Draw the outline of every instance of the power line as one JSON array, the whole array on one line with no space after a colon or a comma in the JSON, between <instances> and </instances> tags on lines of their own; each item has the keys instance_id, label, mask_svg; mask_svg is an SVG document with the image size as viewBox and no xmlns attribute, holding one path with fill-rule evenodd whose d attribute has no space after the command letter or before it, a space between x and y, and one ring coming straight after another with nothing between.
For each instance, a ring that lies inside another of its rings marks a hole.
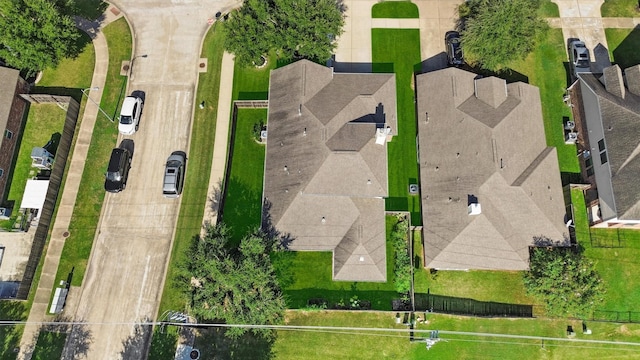
<instances>
[{"instance_id":1,"label":"power line","mask_svg":"<svg viewBox=\"0 0 640 360\"><path fill-rule=\"evenodd\" d=\"M45 322L10 321L2 320L0 326L21 325L27 324L49 326L80 325L119 326L125 325L152 326L168 325L207 328L236 328L259 329L332 332L336 333L344 331L353 332L370 332L375 334L366 334L369 335L375 335L382 332L393 333L404 333L411 332L419 334L424 334L436 331L436 329L407 329L385 328L356 327L324 326L284 325L229 324L206 324L200 323L196 324L167 322L88 322L75 321ZM582 343L615 345L640 346L640 342L628 342L601 340L558 338L539 336L473 332L469 332L442 330L437 330L439 334L450 335L520 339L572 343ZM464 339L446 339L449 340L464 341Z\"/></svg>"}]
</instances>

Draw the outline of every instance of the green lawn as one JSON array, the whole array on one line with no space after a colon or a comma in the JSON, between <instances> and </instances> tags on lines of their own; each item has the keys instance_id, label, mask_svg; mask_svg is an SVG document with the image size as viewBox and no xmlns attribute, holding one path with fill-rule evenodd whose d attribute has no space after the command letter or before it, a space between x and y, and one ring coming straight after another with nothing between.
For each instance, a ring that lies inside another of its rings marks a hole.
<instances>
[{"instance_id":1,"label":"green lawn","mask_svg":"<svg viewBox=\"0 0 640 360\"><path fill-rule=\"evenodd\" d=\"M638 4L637 0L605 0L603 5L601 7L601 13L602 17L640 17L640 13L638 10Z\"/></svg>"},{"instance_id":2,"label":"green lawn","mask_svg":"<svg viewBox=\"0 0 640 360\"><path fill-rule=\"evenodd\" d=\"M557 4L554 3L550 0L543 0L541 4L541 6L539 10L539 15L544 18L550 18L559 17L559 10Z\"/></svg>"},{"instance_id":3,"label":"green lawn","mask_svg":"<svg viewBox=\"0 0 640 360\"><path fill-rule=\"evenodd\" d=\"M423 267L421 233L417 231L414 234L414 285L416 293L425 293L429 290L432 294L456 297L469 298L480 301L487 301L518 304L534 304L533 298L528 297L522 281L523 272L517 271L448 271L440 270L433 274Z\"/></svg>"},{"instance_id":4,"label":"green lawn","mask_svg":"<svg viewBox=\"0 0 640 360\"><path fill-rule=\"evenodd\" d=\"M562 32L560 29L550 29L546 37L526 59L512 63L510 68L526 76L530 84L539 87L545 128L545 134L548 146L553 146L557 148L560 169L561 172L580 173L579 163L577 158L575 145L568 145L564 144L563 117L571 117L570 108L565 105L562 100L568 86L566 64L567 60Z\"/></svg>"},{"instance_id":5,"label":"green lawn","mask_svg":"<svg viewBox=\"0 0 640 360\"><path fill-rule=\"evenodd\" d=\"M32 161L30 156L31 152L34 147L42 147L50 140L56 139L58 144L64 127L66 112L55 104L31 104L23 131L17 158L15 162L9 189L8 201L15 201L14 206L14 211L11 217L13 220L17 216L19 207L22 200L27 181L32 178L38 173L38 169L31 167ZM9 223L14 223L10 219Z\"/></svg>"},{"instance_id":6,"label":"green lawn","mask_svg":"<svg viewBox=\"0 0 640 360\"><path fill-rule=\"evenodd\" d=\"M257 143L252 132L255 124L262 123L266 124L267 116L267 109L239 109L234 131L232 162L226 166L232 166L227 184L227 190L224 207L223 221L231 227L231 235L232 243L239 244L240 240L249 232L259 227L261 223L261 207L264 169L265 145Z\"/></svg>"},{"instance_id":7,"label":"green lawn","mask_svg":"<svg viewBox=\"0 0 640 360\"><path fill-rule=\"evenodd\" d=\"M302 358L307 359L435 359L443 360L474 359L566 359L574 358L587 359L637 359L640 355L640 347L590 344L552 341L544 341L544 349L540 340L511 339L479 336L439 334L443 340L427 351L424 343L410 343L407 333L384 332L375 334L359 331L295 331L279 330L273 350L276 359ZM431 329L455 331L496 333L566 338L566 325L573 325L577 339L593 339L640 342L640 325L625 325L589 322L588 327L593 331L593 335L582 335L580 321L532 319L469 318L430 314L426 318L431 322L427 325L418 325L417 329ZM331 312L297 312L287 312L287 325L300 325L362 327L370 327L396 329L405 329L405 325L395 325L395 313Z\"/></svg>"},{"instance_id":8,"label":"green lawn","mask_svg":"<svg viewBox=\"0 0 640 360\"><path fill-rule=\"evenodd\" d=\"M640 270L640 231L625 229L620 230L620 235L624 240L624 248L613 248L593 247L590 240L590 236L617 239L618 234L615 229L591 229L591 235L589 230L584 197L580 189L573 189L571 193L574 212L574 219L577 240L585 249L585 255L596 262L596 267L605 282L607 291L604 302L596 310L619 311L640 311L638 307L640 300L640 280L636 275Z\"/></svg>"},{"instance_id":9,"label":"green lawn","mask_svg":"<svg viewBox=\"0 0 640 360\"><path fill-rule=\"evenodd\" d=\"M202 57L206 57L209 63L208 72L200 74L195 104L204 101L206 105L204 109L196 109L192 125L188 166L184 188L181 197L180 213L178 218L172 251L160 306L160 314L167 310L184 310L186 306L184 295L175 287L173 282L177 272L176 264L183 260L192 238L200 233L206 204L216 127L221 67L223 51L224 33L221 28L221 23L217 23L207 35L203 44ZM157 339L154 335L154 347Z\"/></svg>"},{"instance_id":10,"label":"green lawn","mask_svg":"<svg viewBox=\"0 0 640 360\"><path fill-rule=\"evenodd\" d=\"M37 360L45 360L58 359L61 357L67 335L66 333L40 331L38 337L32 359Z\"/></svg>"},{"instance_id":11,"label":"green lawn","mask_svg":"<svg viewBox=\"0 0 640 360\"><path fill-rule=\"evenodd\" d=\"M395 290L393 279L394 259L393 246L389 240L386 245L387 267L387 283L332 281L332 252L285 252L272 254L272 258L279 282L284 291L288 308L306 308L308 299L321 298L326 299L330 306L342 300L347 303L352 296L357 295L360 300L371 301L372 309L385 310L391 310L391 300L399 297ZM395 216L386 216L386 223L387 239L397 220Z\"/></svg>"},{"instance_id":12,"label":"green lawn","mask_svg":"<svg viewBox=\"0 0 640 360\"><path fill-rule=\"evenodd\" d=\"M372 18L418 18L419 14L418 7L414 4L409 1L383 1L379 2L372 7Z\"/></svg>"},{"instance_id":13,"label":"green lawn","mask_svg":"<svg viewBox=\"0 0 640 360\"><path fill-rule=\"evenodd\" d=\"M633 29L605 29L605 33L607 41L609 47L609 51L612 62L618 64L623 71L626 68L640 63L640 28L637 27Z\"/></svg>"},{"instance_id":14,"label":"green lawn","mask_svg":"<svg viewBox=\"0 0 640 360\"><path fill-rule=\"evenodd\" d=\"M99 113L94 127L93 134L73 213L69 227L70 234L65 243L61 257L56 279L65 279L74 267L73 286L81 286L92 246L105 193L103 187L105 171L112 148L116 145L117 133L117 126ZM126 77L119 76L121 61L130 58L131 52L131 36L126 20L123 18L106 26L103 30L109 46L109 66L100 107L111 116L115 117L119 108L121 99L125 96ZM69 75L59 75L57 81L61 82L68 77L73 77L75 69L68 68ZM76 89L88 87L75 85Z\"/></svg>"},{"instance_id":15,"label":"green lawn","mask_svg":"<svg viewBox=\"0 0 640 360\"><path fill-rule=\"evenodd\" d=\"M419 225L422 221L420 214L420 199L416 196L410 196L408 192L408 184L418 184L418 169L416 143L417 127L415 115L414 96L414 70L420 66L420 32L415 29L372 29L372 48L373 72L384 73L392 72L396 74L398 133L388 145L389 196L386 200L386 208L390 211L410 211L412 225Z\"/></svg>"}]
</instances>

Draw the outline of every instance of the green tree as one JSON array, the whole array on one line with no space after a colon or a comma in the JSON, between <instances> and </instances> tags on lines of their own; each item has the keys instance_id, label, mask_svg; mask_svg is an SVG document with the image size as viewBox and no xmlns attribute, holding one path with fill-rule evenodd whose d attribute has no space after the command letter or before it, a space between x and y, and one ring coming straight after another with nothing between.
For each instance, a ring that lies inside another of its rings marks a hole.
<instances>
[{"instance_id":1,"label":"green tree","mask_svg":"<svg viewBox=\"0 0 640 360\"><path fill-rule=\"evenodd\" d=\"M593 262L583 256L581 248L555 247L534 247L530 255L530 270L524 273L524 283L528 293L538 298L545 306L548 315L555 316L587 318L592 314L596 306L602 302L605 292L604 284L596 270Z\"/></svg>"},{"instance_id":2,"label":"green tree","mask_svg":"<svg viewBox=\"0 0 640 360\"><path fill-rule=\"evenodd\" d=\"M243 238L238 248L234 249L228 247L229 231L222 223L214 226L207 226L205 237L195 237L188 254L188 260L181 264L179 280L184 290L190 297L193 315L202 320L222 320L230 324L256 324L263 325L278 324L283 321L285 304L269 255L276 247L275 239L261 232L256 232ZM240 336L246 332L246 328L231 328L225 333L231 337ZM274 333L270 330L252 329L253 332L268 338Z\"/></svg>"},{"instance_id":3,"label":"green tree","mask_svg":"<svg viewBox=\"0 0 640 360\"><path fill-rule=\"evenodd\" d=\"M77 55L78 50L76 42L80 35L72 18L68 15L73 5L72 1L31 0L0 0L0 57L8 65L25 71L32 74L47 67L54 67L64 58Z\"/></svg>"},{"instance_id":4,"label":"green tree","mask_svg":"<svg viewBox=\"0 0 640 360\"><path fill-rule=\"evenodd\" d=\"M276 50L283 59L305 58L316 61L328 60L336 45L334 39L341 34L344 23L344 17L340 4L335 0L245 0L243 6L231 14L226 26L228 32L226 45L226 49L235 54L237 61L244 64L257 63L261 55L265 55L271 50Z\"/></svg>"},{"instance_id":5,"label":"green tree","mask_svg":"<svg viewBox=\"0 0 640 360\"><path fill-rule=\"evenodd\" d=\"M522 59L533 50L537 39L549 28L545 20L539 17L538 9L541 5L541 0L469 0L459 6L458 11L461 18L462 36L462 42L467 62L491 70L498 70L506 66L513 60Z\"/></svg>"}]
</instances>

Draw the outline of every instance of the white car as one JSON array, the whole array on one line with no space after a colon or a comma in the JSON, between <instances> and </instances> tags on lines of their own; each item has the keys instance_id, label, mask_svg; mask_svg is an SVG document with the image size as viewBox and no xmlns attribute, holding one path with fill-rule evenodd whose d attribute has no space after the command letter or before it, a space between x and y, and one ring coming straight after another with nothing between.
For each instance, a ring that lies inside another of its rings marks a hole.
<instances>
[{"instance_id":1,"label":"white car","mask_svg":"<svg viewBox=\"0 0 640 360\"><path fill-rule=\"evenodd\" d=\"M139 122L142 109L143 103L141 98L132 96L127 96L123 102L119 119L119 124L118 126L119 132L125 135L131 135L135 133L138 127Z\"/></svg>"}]
</instances>

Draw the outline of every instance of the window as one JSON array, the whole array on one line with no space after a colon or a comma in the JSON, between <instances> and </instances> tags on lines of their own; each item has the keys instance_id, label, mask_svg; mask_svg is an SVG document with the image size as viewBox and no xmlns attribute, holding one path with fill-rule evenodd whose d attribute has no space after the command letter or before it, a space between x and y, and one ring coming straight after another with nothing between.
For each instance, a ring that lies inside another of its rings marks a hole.
<instances>
[{"instance_id":1,"label":"window","mask_svg":"<svg viewBox=\"0 0 640 360\"><path fill-rule=\"evenodd\" d=\"M585 164L587 176L592 176L594 175L593 162L592 158L590 156L589 158L585 160Z\"/></svg>"},{"instance_id":2,"label":"window","mask_svg":"<svg viewBox=\"0 0 640 360\"><path fill-rule=\"evenodd\" d=\"M598 141L598 147L600 152L601 152L605 150L605 146L604 139L602 139Z\"/></svg>"},{"instance_id":3,"label":"window","mask_svg":"<svg viewBox=\"0 0 640 360\"><path fill-rule=\"evenodd\" d=\"M606 151L604 151L600 153L601 164L605 165L608 161Z\"/></svg>"},{"instance_id":4,"label":"window","mask_svg":"<svg viewBox=\"0 0 640 360\"><path fill-rule=\"evenodd\" d=\"M7 129L5 129L5 137L8 139L12 139L13 135L13 132Z\"/></svg>"},{"instance_id":5,"label":"window","mask_svg":"<svg viewBox=\"0 0 640 360\"><path fill-rule=\"evenodd\" d=\"M0 169L0 177L2 177L4 173L4 171L1 167Z\"/></svg>"}]
</instances>

